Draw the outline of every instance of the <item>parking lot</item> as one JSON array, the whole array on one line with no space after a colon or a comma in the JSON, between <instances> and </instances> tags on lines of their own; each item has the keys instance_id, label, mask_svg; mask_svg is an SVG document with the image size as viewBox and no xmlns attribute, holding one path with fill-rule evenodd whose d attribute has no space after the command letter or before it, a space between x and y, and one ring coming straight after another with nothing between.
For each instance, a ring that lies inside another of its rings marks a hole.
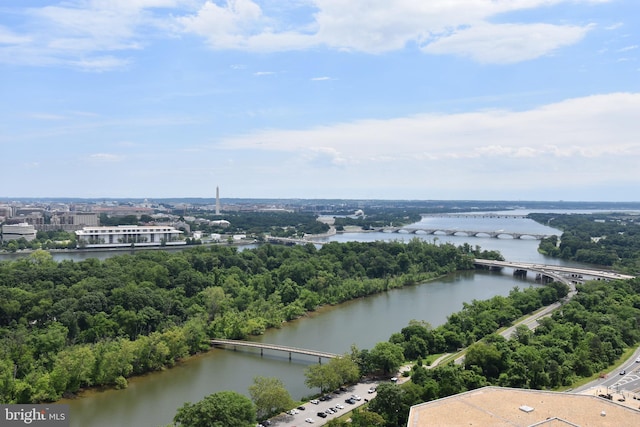
<instances>
[{"instance_id":1,"label":"parking lot","mask_svg":"<svg viewBox=\"0 0 640 427\"><path fill-rule=\"evenodd\" d=\"M346 387L344 391L331 393L324 395L331 398L328 400L324 400L313 403L307 402L303 404L304 410L297 410L292 414L281 414L271 419L271 426L284 427L299 427L307 425L322 426L332 419L337 418L354 409L361 406L376 395L376 392L368 393L369 389L377 386L377 382L364 382L352 386ZM358 396L361 400L353 400L354 404L345 402L353 395ZM318 416L318 412L326 414L325 418ZM328 412L332 408L336 412Z\"/></svg>"}]
</instances>

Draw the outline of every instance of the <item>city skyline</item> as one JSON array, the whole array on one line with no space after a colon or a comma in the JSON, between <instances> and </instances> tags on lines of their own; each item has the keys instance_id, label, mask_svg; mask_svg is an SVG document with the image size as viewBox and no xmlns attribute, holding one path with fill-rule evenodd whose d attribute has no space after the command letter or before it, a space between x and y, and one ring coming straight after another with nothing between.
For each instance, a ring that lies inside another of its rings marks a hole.
<instances>
[{"instance_id":1,"label":"city skyline","mask_svg":"<svg viewBox=\"0 0 640 427\"><path fill-rule=\"evenodd\" d=\"M9 0L0 5L0 134L5 182L0 197L165 198L215 198L217 185L231 198L638 201L640 146L640 62L640 5L634 0L533 0L507 1L461 0L449 3L407 1L265 0L206 1L202 0L74 0L45 2Z\"/></svg>"}]
</instances>

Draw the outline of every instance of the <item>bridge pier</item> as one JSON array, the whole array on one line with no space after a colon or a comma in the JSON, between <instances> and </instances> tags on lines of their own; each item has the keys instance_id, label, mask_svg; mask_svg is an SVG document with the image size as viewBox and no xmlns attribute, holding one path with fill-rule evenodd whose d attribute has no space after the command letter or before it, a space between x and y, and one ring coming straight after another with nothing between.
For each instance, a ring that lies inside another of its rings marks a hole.
<instances>
[{"instance_id":1,"label":"bridge pier","mask_svg":"<svg viewBox=\"0 0 640 427\"><path fill-rule=\"evenodd\" d=\"M513 273L514 276L521 277L526 277L527 275L527 270L521 269L515 269Z\"/></svg>"}]
</instances>

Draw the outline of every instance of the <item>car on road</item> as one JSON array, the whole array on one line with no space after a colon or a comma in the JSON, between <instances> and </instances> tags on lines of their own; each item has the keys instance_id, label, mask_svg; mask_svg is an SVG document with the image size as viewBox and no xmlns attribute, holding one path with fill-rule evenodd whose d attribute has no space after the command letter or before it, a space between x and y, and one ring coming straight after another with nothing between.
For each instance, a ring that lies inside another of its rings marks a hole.
<instances>
[{"instance_id":1,"label":"car on road","mask_svg":"<svg viewBox=\"0 0 640 427\"><path fill-rule=\"evenodd\" d=\"M640 363L640 356L636 358L635 363Z\"/></svg>"},{"instance_id":2,"label":"car on road","mask_svg":"<svg viewBox=\"0 0 640 427\"><path fill-rule=\"evenodd\" d=\"M618 374L622 375L626 375L626 370L623 370Z\"/></svg>"}]
</instances>

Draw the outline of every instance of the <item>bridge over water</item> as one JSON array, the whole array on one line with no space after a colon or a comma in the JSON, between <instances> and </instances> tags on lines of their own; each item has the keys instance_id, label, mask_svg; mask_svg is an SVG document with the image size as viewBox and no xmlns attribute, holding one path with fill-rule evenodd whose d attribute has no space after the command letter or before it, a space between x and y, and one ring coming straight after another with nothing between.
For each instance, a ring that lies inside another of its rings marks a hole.
<instances>
[{"instance_id":1,"label":"bridge over water","mask_svg":"<svg viewBox=\"0 0 640 427\"><path fill-rule=\"evenodd\" d=\"M555 265L540 264L519 262L503 261L480 259L475 259L473 264L495 269L510 268L514 269L514 274L520 272L533 271L539 274L543 277L547 277L567 283L578 283L587 280L624 280L636 278L634 276L617 273L612 271Z\"/></svg>"},{"instance_id":2,"label":"bridge over water","mask_svg":"<svg viewBox=\"0 0 640 427\"><path fill-rule=\"evenodd\" d=\"M330 359L338 357L340 356L338 354L314 350L281 345L255 342L239 340L214 339L210 341L211 345L221 347L232 347L234 350L238 347L251 348L260 349L260 355L263 355L264 350L270 350L283 352L287 352L289 355L289 360L291 360L292 354L296 354L317 357L320 363L322 358Z\"/></svg>"},{"instance_id":3,"label":"bridge over water","mask_svg":"<svg viewBox=\"0 0 640 427\"><path fill-rule=\"evenodd\" d=\"M492 212L479 212L477 213L442 213L422 214L421 216L424 218L484 218L491 218L520 219L526 218L529 216L526 214L507 214Z\"/></svg>"},{"instance_id":4,"label":"bridge over water","mask_svg":"<svg viewBox=\"0 0 640 427\"><path fill-rule=\"evenodd\" d=\"M495 269L509 268L514 269L514 274L530 271L538 273L541 277L566 283L571 289L569 297L576 293L575 284L587 280L624 280L636 278L634 276L618 273L611 271L554 265L480 259L474 259L474 265ZM209 341L212 346L237 349L237 347L259 349L261 357L265 350L287 352L290 360L294 354L317 357L320 364L323 358L328 359L339 357L339 354L282 345L238 340L214 339ZM547 308L549 312L560 304L559 303Z\"/></svg>"},{"instance_id":5,"label":"bridge over water","mask_svg":"<svg viewBox=\"0 0 640 427\"><path fill-rule=\"evenodd\" d=\"M385 227L379 231L390 233L416 234L439 235L443 235L450 236L463 234L466 237L480 237L501 238L501 236L507 236L516 239L531 239L540 240L552 236L547 234L525 233L520 233L501 230L493 231L484 231L468 230L418 227L412 228L404 227Z\"/></svg>"}]
</instances>

